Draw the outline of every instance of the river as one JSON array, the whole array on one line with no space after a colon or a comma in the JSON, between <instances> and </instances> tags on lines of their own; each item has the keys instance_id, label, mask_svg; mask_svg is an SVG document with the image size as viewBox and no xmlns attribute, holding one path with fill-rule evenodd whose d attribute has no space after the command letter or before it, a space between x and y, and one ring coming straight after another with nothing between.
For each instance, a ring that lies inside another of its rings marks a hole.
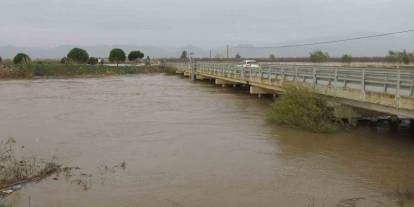
<instances>
[{"instance_id":1,"label":"river","mask_svg":"<svg viewBox=\"0 0 414 207\"><path fill-rule=\"evenodd\" d=\"M364 206L398 206L403 201L405 206L413 205L411 190L414 190L414 141L408 132L392 132L387 129L363 127L351 131L325 135L313 133L267 124L264 117L269 108L269 100L261 100L240 91L200 82L193 83L179 76L151 75L117 76L101 78L14 80L0 81L0 139L14 137L19 145L23 145L34 155L47 158L53 156L66 166L76 166L81 167L70 176L51 177L38 183L28 185L10 197L17 207L27 207L29 198L32 207L69 206L73 207L94 206L106 207L123 206L223 207L280 206L298 207L313 206Z\"/></svg>"}]
</instances>

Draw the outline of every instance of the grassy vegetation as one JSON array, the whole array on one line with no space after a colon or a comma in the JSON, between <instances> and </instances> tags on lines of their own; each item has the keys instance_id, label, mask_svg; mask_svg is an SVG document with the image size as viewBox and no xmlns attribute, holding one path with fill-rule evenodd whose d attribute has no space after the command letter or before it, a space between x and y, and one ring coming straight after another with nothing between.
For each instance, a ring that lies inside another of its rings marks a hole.
<instances>
[{"instance_id":1,"label":"grassy vegetation","mask_svg":"<svg viewBox=\"0 0 414 207\"><path fill-rule=\"evenodd\" d=\"M118 75L129 74L152 73L172 73L174 70L171 68L159 66L124 66L114 67L102 65L71 64L45 63L32 63L34 64L18 65L10 64L6 64L0 65L0 79L10 79L23 78L42 77L65 76L75 76L98 75Z\"/></svg>"},{"instance_id":2,"label":"grassy vegetation","mask_svg":"<svg viewBox=\"0 0 414 207\"><path fill-rule=\"evenodd\" d=\"M16 148L15 144L16 142L13 138L9 138L8 140L0 142L0 190L7 189L16 185L21 184L27 182L33 182L38 181L60 170L60 165L57 164L53 159L49 161L41 160L32 155L33 156L24 156L24 147L20 147L20 153L18 156L15 152ZM1 192L0 191L0 196L3 196Z\"/></svg>"},{"instance_id":3,"label":"grassy vegetation","mask_svg":"<svg viewBox=\"0 0 414 207\"><path fill-rule=\"evenodd\" d=\"M344 110L339 106L332 106L324 99L306 89L298 87L294 87L286 87L286 93L284 94L272 104L270 113L268 115L268 119L272 122L279 124L300 128L315 132L320 132L325 133L334 132L345 126L346 121L341 118L351 119L345 116L350 113L348 110Z\"/></svg>"}]
</instances>

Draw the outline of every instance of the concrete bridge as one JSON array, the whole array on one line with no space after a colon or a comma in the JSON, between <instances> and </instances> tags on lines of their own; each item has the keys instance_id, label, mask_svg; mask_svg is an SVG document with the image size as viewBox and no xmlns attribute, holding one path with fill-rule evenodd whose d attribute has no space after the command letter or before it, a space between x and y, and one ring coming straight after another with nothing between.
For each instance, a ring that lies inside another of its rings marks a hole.
<instances>
[{"instance_id":1,"label":"concrete bridge","mask_svg":"<svg viewBox=\"0 0 414 207\"><path fill-rule=\"evenodd\" d=\"M300 85L310 89L314 92L330 98L335 101L350 106L397 116L404 118L414 119L414 69L402 69L336 66L314 65L282 64L264 64L257 68L245 68L241 67L236 64L226 63L199 62L195 63L167 63L167 65L176 68L176 73L182 74L193 80L200 79L207 79L214 80L216 84L224 86L229 85L250 85L250 94L256 94L260 96L264 94L276 94L283 93L283 86L290 85Z\"/></svg>"}]
</instances>

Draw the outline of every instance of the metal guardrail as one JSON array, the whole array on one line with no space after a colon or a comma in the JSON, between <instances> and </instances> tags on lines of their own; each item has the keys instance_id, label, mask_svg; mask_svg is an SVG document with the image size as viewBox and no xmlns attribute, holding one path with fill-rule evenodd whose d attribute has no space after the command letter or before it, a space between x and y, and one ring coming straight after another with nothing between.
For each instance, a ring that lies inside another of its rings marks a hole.
<instances>
[{"instance_id":1,"label":"metal guardrail","mask_svg":"<svg viewBox=\"0 0 414 207\"><path fill-rule=\"evenodd\" d=\"M286 80L291 81L297 81L309 83L315 86L320 85L328 85L335 88L337 87L355 89L360 90L362 94L369 92L379 92L394 95L397 100L402 96L414 97L414 70L406 69L384 68L351 67L339 66L308 65L288 64L263 64L258 68L244 68L236 64L227 63L196 62L198 63L170 63L171 66L184 69L190 72L195 69L199 72L203 73L229 77L247 81L258 78L264 80L268 79L271 82L277 80L282 81Z\"/></svg>"}]
</instances>

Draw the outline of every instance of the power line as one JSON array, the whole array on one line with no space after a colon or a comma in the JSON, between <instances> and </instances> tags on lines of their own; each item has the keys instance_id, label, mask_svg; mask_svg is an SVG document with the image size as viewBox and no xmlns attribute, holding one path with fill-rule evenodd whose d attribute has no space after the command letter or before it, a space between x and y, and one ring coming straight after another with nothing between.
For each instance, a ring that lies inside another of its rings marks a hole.
<instances>
[{"instance_id":1,"label":"power line","mask_svg":"<svg viewBox=\"0 0 414 207\"><path fill-rule=\"evenodd\" d=\"M298 44L294 44L275 46L261 46L263 47L257 46L237 46L234 48L254 48L267 49L286 48L297 47L310 46L317 45L328 44L344 42L357 40L373 38L380 37L388 36L398 34L414 32L414 29L411 29L407 30L399 31L395 32L385 33L374 35L364 36L349 38L336 40L328 41L323 41L308 43Z\"/></svg>"}]
</instances>

